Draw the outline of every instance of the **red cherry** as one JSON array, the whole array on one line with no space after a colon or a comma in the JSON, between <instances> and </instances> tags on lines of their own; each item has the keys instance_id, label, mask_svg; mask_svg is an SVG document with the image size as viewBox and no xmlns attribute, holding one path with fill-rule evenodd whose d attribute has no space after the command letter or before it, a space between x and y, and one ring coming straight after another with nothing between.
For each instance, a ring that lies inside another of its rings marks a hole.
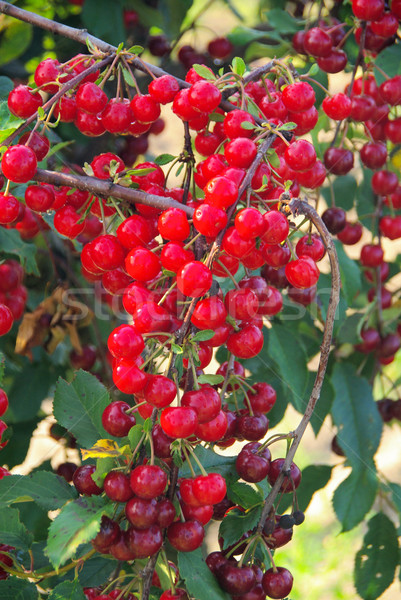
<instances>
[{"instance_id":1,"label":"red cherry","mask_svg":"<svg viewBox=\"0 0 401 600\"><path fill-rule=\"evenodd\" d=\"M302 474L300 470L295 463L291 463L290 468L290 477L286 474L281 485L280 490L287 493L291 492L299 486L301 480ZM277 479L283 467L285 460L284 458L278 458L271 462L268 476L268 480L271 485L273 485Z\"/></svg>"},{"instance_id":2,"label":"red cherry","mask_svg":"<svg viewBox=\"0 0 401 600\"><path fill-rule=\"evenodd\" d=\"M313 259L308 256L305 256L292 261L286 265L285 270L286 277L292 286L300 289L312 287L316 284L320 274L319 270Z\"/></svg>"},{"instance_id":3,"label":"red cherry","mask_svg":"<svg viewBox=\"0 0 401 600\"><path fill-rule=\"evenodd\" d=\"M76 105L81 110L94 115L103 111L106 106L108 100L106 95L102 89L99 86L92 82L85 82L79 86L76 95Z\"/></svg>"},{"instance_id":4,"label":"red cherry","mask_svg":"<svg viewBox=\"0 0 401 600\"><path fill-rule=\"evenodd\" d=\"M158 229L161 236L165 239L172 241L183 241L190 235L190 228L186 214L183 210L176 208L169 208L161 214L158 220Z\"/></svg>"},{"instance_id":5,"label":"red cherry","mask_svg":"<svg viewBox=\"0 0 401 600\"><path fill-rule=\"evenodd\" d=\"M218 37L209 42L207 49L209 54L214 58L222 60L227 59L233 51L233 46L231 42L225 37Z\"/></svg>"},{"instance_id":6,"label":"red cherry","mask_svg":"<svg viewBox=\"0 0 401 600\"><path fill-rule=\"evenodd\" d=\"M60 234L72 239L74 239L83 232L85 225L84 221L79 213L76 212L72 206L67 205L55 211L54 220L54 227Z\"/></svg>"},{"instance_id":7,"label":"red cherry","mask_svg":"<svg viewBox=\"0 0 401 600\"><path fill-rule=\"evenodd\" d=\"M85 466L78 467L74 473L73 478L73 482L78 492L78 493L86 495L100 495L103 491L95 482L92 477L92 476L96 469L95 465L83 465Z\"/></svg>"},{"instance_id":8,"label":"red cherry","mask_svg":"<svg viewBox=\"0 0 401 600\"><path fill-rule=\"evenodd\" d=\"M19 85L11 91L8 96L8 107L11 113L23 119L27 119L36 112L39 107L43 105L43 100L38 92L34 92L31 87L24 85Z\"/></svg>"},{"instance_id":9,"label":"red cherry","mask_svg":"<svg viewBox=\"0 0 401 600\"><path fill-rule=\"evenodd\" d=\"M355 16L360 19L366 21L374 21L380 19L384 11L385 5L384 0L352 0L352 10Z\"/></svg>"},{"instance_id":10,"label":"red cherry","mask_svg":"<svg viewBox=\"0 0 401 600\"><path fill-rule=\"evenodd\" d=\"M230 334L227 340L227 349L235 356L241 358L250 358L256 356L262 349L264 341L263 334L257 326L253 325L247 325L237 332Z\"/></svg>"},{"instance_id":11,"label":"red cherry","mask_svg":"<svg viewBox=\"0 0 401 600\"><path fill-rule=\"evenodd\" d=\"M275 210L271 210L273 211L266 212L263 216L265 223L265 231L261 237L262 241L268 244L278 244L283 242L286 238L288 234L289 230L289 224L287 219L285 215Z\"/></svg>"},{"instance_id":12,"label":"red cherry","mask_svg":"<svg viewBox=\"0 0 401 600\"><path fill-rule=\"evenodd\" d=\"M362 265L368 267L378 267L383 262L384 258L384 253L382 247L379 245L369 244L365 244L361 250L360 260Z\"/></svg>"},{"instance_id":13,"label":"red cherry","mask_svg":"<svg viewBox=\"0 0 401 600\"><path fill-rule=\"evenodd\" d=\"M155 278L160 271L160 260L157 255L146 248L139 246L129 252L125 259L125 267L128 274L138 281L146 282Z\"/></svg>"},{"instance_id":14,"label":"red cherry","mask_svg":"<svg viewBox=\"0 0 401 600\"><path fill-rule=\"evenodd\" d=\"M14 319L11 310L4 304L0 304L0 336L7 334L10 330L13 324Z\"/></svg>"},{"instance_id":15,"label":"red cherry","mask_svg":"<svg viewBox=\"0 0 401 600\"><path fill-rule=\"evenodd\" d=\"M167 530L167 538L172 546L177 550L181 552L189 552L198 548L202 543L204 536L204 530L202 524L196 520L189 520L184 522L176 521L169 526Z\"/></svg>"},{"instance_id":16,"label":"red cherry","mask_svg":"<svg viewBox=\"0 0 401 600\"><path fill-rule=\"evenodd\" d=\"M193 408L184 406L182 407L170 407L163 409L160 418L160 423L163 430L169 437L176 439L187 438L194 434L198 423L197 414Z\"/></svg>"},{"instance_id":17,"label":"red cherry","mask_svg":"<svg viewBox=\"0 0 401 600\"><path fill-rule=\"evenodd\" d=\"M303 47L305 51L315 57L324 57L329 55L332 49L333 43L331 38L324 30L319 27L311 27L305 34L303 41Z\"/></svg>"},{"instance_id":18,"label":"red cherry","mask_svg":"<svg viewBox=\"0 0 401 600\"><path fill-rule=\"evenodd\" d=\"M110 499L116 502L126 502L132 497L133 493L130 484L130 480L128 476L121 472L115 471L110 471L106 476L103 487L106 494Z\"/></svg>"},{"instance_id":19,"label":"red cherry","mask_svg":"<svg viewBox=\"0 0 401 600\"><path fill-rule=\"evenodd\" d=\"M296 246L296 254L300 257L305 256L309 256L316 262L320 261L324 256L326 251L323 243L319 235L315 234L310 235L306 235L299 239Z\"/></svg>"},{"instance_id":20,"label":"red cherry","mask_svg":"<svg viewBox=\"0 0 401 600\"><path fill-rule=\"evenodd\" d=\"M136 424L136 420L133 414L127 414L127 410L131 408L126 402L120 401L113 401L104 410L102 416L102 424L107 433L116 437L122 437L126 436L131 428Z\"/></svg>"},{"instance_id":21,"label":"red cherry","mask_svg":"<svg viewBox=\"0 0 401 600\"><path fill-rule=\"evenodd\" d=\"M155 101L161 104L167 104L173 101L176 95L180 89L179 85L177 81L173 76L169 75L164 75L155 79L149 84L148 89L149 93Z\"/></svg>"},{"instance_id":22,"label":"red cherry","mask_svg":"<svg viewBox=\"0 0 401 600\"><path fill-rule=\"evenodd\" d=\"M145 387L147 380L147 375L139 369L136 363L132 360L124 358L119 360L113 370L113 380L117 388L125 394L134 394L140 391Z\"/></svg>"},{"instance_id":23,"label":"red cherry","mask_svg":"<svg viewBox=\"0 0 401 600\"><path fill-rule=\"evenodd\" d=\"M293 577L288 569L281 567L276 567L267 570L264 574L262 580L262 586L267 596L273 599L279 599L287 597L291 590L293 585Z\"/></svg>"},{"instance_id":24,"label":"red cherry","mask_svg":"<svg viewBox=\"0 0 401 600\"><path fill-rule=\"evenodd\" d=\"M139 498L148 499L156 498L158 496L162 495L167 485L167 476L165 472L162 468L156 465L151 465L140 465L134 468L130 476L130 484L133 491Z\"/></svg>"},{"instance_id":25,"label":"red cherry","mask_svg":"<svg viewBox=\"0 0 401 600\"><path fill-rule=\"evenodd\" d=\"M257 147L255 142L246 137L237 137L231 141L225 146L224 153L226 159L230 166L248 169L257 155Z\"/></svg>"},{"instance_id":26,"label":"red cherry","mask_svg":"<svg viewBox=\"0 0 401 600\"><path fill-rule=\"evenodd\" d=\"M287 86L283 91L282 96L283 102L288 110L295 112L302 112L312 107L315 101L315 94L311 85L306 82L297 82Z\"/></svg>"},{"instance_id":27,"label":"red cherry","mask_svg":"<svg viewBox=\"0 0 401 600\"><path fill-rule=\"evenodd\" d=\"M187 296L195 298L199 297L207 293L212 285L213 279L212 274L207 266L198 261L191 261L184 265L177 273L177 286L180 291Z\"/></svg>"},{"instance_id":28,"label":"red cherry","mask_svg":"<svg viewBox=\"0 0 401 600\"><path fill-rule=\"evenodd\" d=\"M331 118L337 120L341 120L345 119L349 117L351 113L351 102L350 98L346 95L342 93L338 93L330 97L326 97L323 101L322 106L325 113Z\"/></svg>"},{"instance_id":29,"label":"red cherry","mask_svg":"<svg viewBox=\"0 0 401 600\"><path fill-rule=\"evenodd\" d=\"M32 179L36 172L37 166L37 161L35 153L30 147L18 144L17 145L9 147L4 154L1 163L2 172L5 177L16 183L25 183Z\"/></svg>"},{"instance_id":30,"label":"red cherry","mask_svg":"<svg viewBox=\"0 0 401 600\"><path fill-rule=\"evenodd\" d=\"M222 98L222 95L220 91L212 82L205 80L201 80L194 83L189 90L188 99L190 104L197 110L207 113L212 113L218 106Z\"/></svg>"},{"instance_id":31,"label":"red cherry","mask_svg":"<svg viewBox=\"0 0 401 600\"><path fill-rule=\"evenodd\" d=\"M195 433L196 436L203 441L216 442L222 439L227 431L228 423L226 413L221 409L217 416L213 419L205 423L199 423L196 428Z\"/></svg>"},{"instance_id":32,"label":"red cherry","mask_svg":"<svg viewBox=\"0 0 401 600\"><path fill-rule=\"evenodd\" d=\"M20 209L20 202L13 195L8 195L0 194L0 225L7 225L15 222L19 215Z\"/></svg>"},{"instance_id":33,"label":"red cherry","mask_svg":"<svg viewBox=\"0 0 401 600\"><path fill-rule=\"evenodd\" d=\"M147 383L143 392L144 399L157 408L163 408L170 405L175 398L177 391L175 384L171 379L162 375L149 375Z\"/></svg>"}]
</instances>

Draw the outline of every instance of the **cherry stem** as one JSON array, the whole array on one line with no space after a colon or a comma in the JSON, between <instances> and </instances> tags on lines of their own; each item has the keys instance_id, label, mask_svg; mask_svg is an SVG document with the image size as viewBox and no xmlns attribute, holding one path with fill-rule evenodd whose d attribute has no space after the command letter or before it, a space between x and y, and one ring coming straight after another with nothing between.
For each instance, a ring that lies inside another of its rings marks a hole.
<instances>
[{"instance_id":1,"label":"cherry stem","mask_svg":"<svg viewBox=\"0 0 401 600\"><path fill-rule=\"evenodd\" d=\"M186 447L184 443L181 447L182 447L183 453L185 457L193 478L195 478L196 477L195 470L194 470L190 460L189 457L189 455Z\"/></svg>"},{"instance_id":2,"label":"cherry stem","mask_svg":"<svg viewBox=\"0 0 401 600\"><path fill-rule=\"evenodd\" d=\"M187 447L189 450L191 454L191 455L197 464L203 476L207 476L208 474L201 463L192 447L188 445Z\"/></svg>"}]
</instances>

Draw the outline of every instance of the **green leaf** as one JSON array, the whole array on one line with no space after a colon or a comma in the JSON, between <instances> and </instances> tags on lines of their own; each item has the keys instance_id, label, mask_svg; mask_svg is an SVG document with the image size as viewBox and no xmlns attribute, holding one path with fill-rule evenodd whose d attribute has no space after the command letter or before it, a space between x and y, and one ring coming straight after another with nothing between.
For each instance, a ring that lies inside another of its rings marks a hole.
<instances>
[{"instance_id":1,"label":"green leaf","mask_svg":"<svg viewBox=\"0 0 401 600\"><path fill-rule=\"evenodd\" d=\"M0 44L0 66L6 64L22 55L28 47L32 40L33 32L32 26L26 23L14 19L8 23L7 27L3 29Z\"/></svg>"},{"instance_id":2,"label":"green leaf","mask_svg":"<svg viewBox=\"0 0 401 600\"><path fill-rule=\"evenodd\" d=\"M102 425L102 413L111 400L106 388L102 385L96 377L87 372L80 370L70 384L61 378L57 382L53 406L54 415L58 422L74 435L81 446L85 448L90 448L99 439L111 438Z\"/></svg>"},{"instance_id":3,"label":"green leaf","mask_svg":"<svg viewBox=\"0 0 401 600\"><path fill-rule=\"evenodd\" d=\"M210 70L207 66L199 64L194 64L193 67L197 74L201 76L203 78L209 80L215 80L216 78L215 74L211 71Z\"/></svg>"},{"instance_id":4,"label":"green leaf","mask_svg":"<svg viewBox=\"0 0 401 600\"><path fill-rule=\"evenodd\" d=\"M365 465L363 469L357 470L353 470L349 476L338 486L334 493L333 500L333 506L338 519L342 525L342 533L352 529L362 521L367 513L371 508L375 499L378 486L378 482L373 463L369 465Z\"/></svg>"},{"instance_id":5,"label":"green leaf","mask_svg":"<svg viewBox=\"0 0 401 600\"><path fill-rule=\"evenodd\" d=\"M297 127L296 123L292 122L288 122L284 124L279 126L277 129L277 130L282 131L290 131L296 128Z\"/></svg>"},{"instance_id":6,"label":"green leaf","mask_svg":"<svg viewBox=\"0 0 401 600\"><path fill-rule=\"evenodd\" d=\"M162 17L163 21L163 29L170 39L175 39L181 31L182 23L185 18L187 13L193 4L193 0L159 0L157 5L158 11Z\"/></svg>"},{"instance_id":7,"label":"green leaf","mask_svg":"<svg viewBox=\"0 0 401 600\"><path fill-rule=\"evenodd\" d=\"M396 508L396 509L399 513L401 516L401 487L399 484L395 483L389 483L388 486L390 488L392 496L392 500Z\"/></svg>"},{"instance_id":8,"label":"green leaf","mask_svg":"<svg viewBox=\"0 0 401 600\"><path fill-rule=\"evenodd\" d=\"M251 123L248 121L243 121L241 124L241 128L248 130L253 130L257 127L252 123Z\"/></svg>"},{"instance_id":9,"label":"green leaf","mask_svg":"<svg viewBox=\"0 0 401 600\"><path fill-rule=\"evenodd\" d=\"M393 45L386 48L382 51L380 53L375 60L375 63L385 72L387 76L391 78L396 75L401 74L401 49L399 45ZM375 73L375 77L378 84L383 83L386 79L379 69Z\"/></svg>"},{"instance_id":10,"label":"green leaf","mask_svg":"<svg viewBox=\"0 0 401 600\"><path fill-rule=\"evenodd\" d=\"M358 186L355 178L351 175L348 174L340 177L336 177L332 183L332 188L326 187L322 189L322 193L329 207L331 203L331 195L332 191L337 205L347 211L354 207L355 200Z\"/></svg>"},{"instance_id":11,"label":"green leaf","mask_svg":"<svg viewBox=\"0 0 401 600\"><path fill-rule=\"evenodd\" d=\"M4 375L5 367L5 357L3 353L1 351L0 353L0 387L2 384Z\"/></svg>"},{"instance_id":12,"label":"green leaf","mask_svg":"<svg viewBox=\"0 0 401 600\"><path fill-rule=\"evenodd\" d=\"M31 363L28 359L24 357L23 369L21 373L15 377L12 385L8 393L10 405L10 414L11 422L16 422L32 420L37 415L43 401L49 396L49 391L62 371L60 368L54 366L46 356L43 361Z\"/></svg>"},{"instance_id":13,"label":"green leaf","mask_svg":"<svg viewBox=\"0 0 401 600\"><path fill-rule=\"evenodd\" d=\"M92 478L96 484L102 488L104 480L107 475L115 465L115 459L109 456L109 457L96 458L96 468L93 474L92 473Z\"/></svg>"},{"instance_id":14,"label":"green leaf","mask_svg":"<svg viewBox=\"0 0 401 600\"><path fill-rule=\"evenodd\" d=\"M239 541L242 536L243 535L256 527L259 521L262 511L262 506L261 504L244 513L236 509L231 510L220 523L219 532L219 537L223 537L224 541L223 548L225 549Z\"/></svg>"},{"instance_id":15,"label":"green leaf","mask_svg":"<svg viewBox=\"0 0 401 600\"><path fill-rule=\"evenodd\" d=\"M144 50L145 49L141 46L139 45L136 45L132 46L126 51L136 55L141 54Z\"/></svg>"},{"instance_id":16,"label":"green leaf","mask_svg":"<svg viewBox=\"0 0 401 600\"><path fill-rule=\"evenodd\" d=\"M298 411L303 412L307 402L305 395L305 391L308 381L307 356L302 344L299 339L295 340L292 332L282 325L276 324L269 331L267 352L263 351L257 358L268 365L270 357L274 361L278 368L284 388L290 392L293 405Z\"/></svg>"},{"instance_id":17,"label":"green leaf","mask_svg":"<svg viewBox=\"0 0 401 600\"><path fill-rule=\"evenodd\" d=\"M337 338L338 343L342 344L346 343L355 344L361 341L360 336L360 332L366 317L365 313L357 312L347 317L341 326L338 333Z\"/></svg>"},{"instance_id":18,"label":"green leaf","mask_svg":"<svg viewBox=\"0 0 401 600\"><path fill-rule=\"evenodd\" d=\"M78 580L72 581L65 581L56 586L49 595L48 600L86 600L86 597L83 591L83 589Z\"/></svg>"},{"instance_id":19,"label":"green leaf","mask_svg":"<svg viewBox=\"0 0 401 600\"><path fill-rule=\"evenodd\" d=\"M266 31L258 30L239 25L238 25L226 36L234 46L242 46L248 44L253 41L266 37L267 33Z\"/></svg>"},{"instance_id":20,"label":"green leaf","mask_svg":"<svg viewBox=\"0 0 401 600\"><path fill-rule=\"evenodd\" d=\"M233 72L241 77L245 74L246 70L246 65L244 61L241 57L234 57L232 61L232 68Z\"/></svg>"},{"instance_id":21,"label":"green leaf","mask_svg":"<svg viewBox=\"0 0 401 600\"><path fill-rule=\"evenodd\" d=\"M17 257L27 273L39 276L39 272L35 258L36 252L36 247L31 243L24 242L16 230L1 228L0 229L0 257L4 254Z\"/></svg>"},{"instance_id":22,"label":"green leaf","mask_svg":"<svg viewBox=\"0 0 401 600\"><path fill-rule=\"evenodd\" d=\"M297 490L297 499L300 511L305 512L310 503L315 492L325 487L328 483L331 477L332 467L328 465L310 465L302 470L302 477L301 482ZM280 511L283 512L292 504L292 499L289 494L285 494L280 502Z\"/></svg>"},{"instance_id":23,"label":"green leaf","mask_svg":"<svg viewBox=\"0 0 401 600\"><path fill-rule=\"evenodd\" d=\"M341 279L341 286L347 302L349 306L351 306L356 295L360 292L361 286L361 271L357 262L348 257L344 250L343 244L338 241L335 242L339 264Z\"/></svg>"},{"instance_id":24,"label":"green leaf","mask_svg":"<svg viewBox=\"0 0 401 600\"><path fill-rule=\"evenodd\" d=\"M202 550L199 548L194 551L186 553L178 552L178 565L180 576L184 579L186 587L190 596L199 600L230 600L230 596L222 590L204 560L202 554Z\"/></svg>"},{"instance_id":25,"label":"green leaf","mask_svg":"<svg viewBox=\"0 0 401 600\"><path fill-rule=\"evenodd\" d=\"M178 355L183 354L183 348L179 345L173 342L171 342L171 348L173 352L173 353L178 354Z\"/></svg>"},{"instance_id":26,"label":"green leaf","mask_svg":"<svg viewBox=\"0 0 401 600\"><path fill-rule=\"evenodd\" d=\"M46 510L54 510L62 507L68 501L77 497L77 493L74 487L70 485L62 478L51 472L45 471L37 471L33 473L25 476L19 475L13 475L5 477L0 481L0 504L1 510L6 506L15 502L22 502L33 501Z\"/></svg>"},{"instance_id":27,"label":"green leaf","mask_svg":"<svg viewBox=\"0 0 401 600\"><path fill-rule=\"evenodd\" d=\"M201 445L195 447L194 453L207 472L216 472L226 477L233 472L236 457L219 455L211 449L205 447ZM179 474L183 477L191 477L192 474L187 463L185 463ZM192 460L195 471L199 470Z\"/></svg>"},{"instance_id":28,"label":"green leaf","mask_svg":"<svg viewBox=\"0 0 401 600\"><path fill-rule=\"evenodd\" d=\"M20 579L16 577L9 577L8 579L0 580L0 596L2 600L39 600L39 594L35 584L24 579Z\"/></svg>"},{"instance_id":29,"label":"green leaf","mask_svg":"<svg viewBox=\"0 0 401 600\"><path fill-rule=\"evenodd\" d=\"M373 173L370 169L362 169L363 177L362 181L359 183L356 195L356 206L359 220L369 228L371 221L371 214L374 210L375 205L374 202L374 196L371 184Z\"/></svg>"},{"instance_id":30,"label":"green leaf","mask_svg":"<svg viewBox=\"0 0 401 600\"><path fill-rule=\"evenodd\" d=\"M124 67L119 67L121 68L124 79L127 84L132 87L135 87L135 81L132 74L128 69Z\"/></svg>"},{"instance_id":31,"label":"green leaf","mask_svg":"<svg viewBox=\"0 0 401 600\"><path fill-rule=\"evenodd\" d=\"M56 570L70 558L73 557L77 549L80 545L93 539L99 531L101 519L103 515L111 516L114 509L113 504L107 503L105 499L97 496L91 496L89 497L81 497L65 505L59 514L52 523L49 529L47 546L45 553Z\"/></svg>"},{"instance_id":32,"label":"green leaf","mask_svg":"<svg viewBox=\"0 0 401 600\"><path fill-rule=\"evenodd\" d=\"M207 341L211 339L214 335L216 333L212 330L201 330L203 331L199 331L191 338L193 342L194 341L198 342L203 341Z\"/></svg>"},{"instance_id":33,"label":"green leaf","mask_svg":"<svg viewBox=\"0 0 401 600\"><path fill-rule=\"evenodd\" d=\"M263 12L262 15L268 24L275 30L279 31L283 34L294 33L298 31L302 26L302 21L293 17L287 12L280 8L269 8L269 10Z\"/></svg>"},{"instance_id":34,"label":"green leaf","mask_svg":"<svg viewBox=\"0 0 401 600\"><path fill-rule=\"evenodd\" d=\"M19 512L17 509L9 507L4 507L0 512L0 538L4 544L7 544L19 550L28 550L33 542L33 536L26 528L24 524L20 522Z\"/></svg>"},{"instance_id":35,"label":"green leaf","mask_svg":"<svg viewBox=\"0 0 401 600\"><path fill-rule=\"evenodd\" d=\"M109 0L86 0L83 6L81 14L82 20L87 29L94 35L109 43L117 45L125 38L125 31L123 19L123 12L124 4L122 0L114 0L113 5L113 10L110 10L110 4Z\"/></svg>"},{"instance_id":36,"label":"green leaf","mask_svg":"<svg viewBox=\"0 0 401 600\"><path fill-rule=\"evenodd\" d=\"M158 156L154 159L154 162L160 166L168 164L177 158L173 155L171 154L165 153Z\"/></svg>"},{"instance_id":37,"label":"green leaf","mask_svg":"<svg viewBox=\"0 0 401 600\"><path fill-rule=\"evenodd\" d=\"M337 439L351 465L354 469L363 470L372 463L373 457L379 445L383 424L375 402L372 395L372 389L367 380L358 376L353 365L341 363L337 363L334 367L331 380L335 390L335 396L332 409L333 420L338 429Z\"/></svg>"},{"instance_id":38,"label":"green leaf","mask_svg":"<svg viewBox=\"0 0 401 600\"><path fill-rule=\"evenodd\" d=\"M354 577L356 590L363 600L376 600L393 582L398 561L399 547L398 543L397 532L393 523L387 516L382 513L378 513L369 520L368 525L368 530L364 538L363 546L357 553L355 558Z\"/></svg>"},{"instance_id":39,"label":"green leaf","mask_svg":"<svg viewBox=\"0 0 401 600\"><path fill-rule=\"evenodd\" d=\"M131 450L135 450L143 434L143 425L141 424L137 424L132 427L131 428L128 434L128 438Z\"/></svg>"},{"instance_id":40,"label":"green leaf","mask_svg":"<svg viewBox=\"0 0 401 600\"><path fill-rule=\"evenodd\" d=\"M0 76L0 99L5 99L6 101L10 92L14 87L13 81L9 78L5 76Z\"/></svg>"},{"instance_id":41,"label":"green leaf","mask_svg":"<svg viewBox=\"0 0 401 600\"><path fill-rule=\"evenodd\" d=\"M250 508L259 504L263 502L263 497L261 491L249 484L236 481L232 483L228 480L228 485L227 494L230 499L236 504L246 509Z\"/></svg>"},{"instance_id":42,"label":"green leaf","mask_svg":"<svg viewBox=\"0 0 401 600\"><path fill-rule=\"evenodd\" d=\"M216 385L221 383L224 381L224 377L222 375L214 374L201 374L198 378L198 382L202 384L205 383L212 385Z\"/></svg>"},{"instance_id":43,"label":"green leaf","mask_svg":"<svg viewBox=\"0 0 401 600\"><path fill-rule=\"evenodd\" d=\"M60 142L51 147L49 151L46 156L46 160L58 152L66 147L67 147L74 143L74 140L68 140L70 141L66 141Z\"/></svg>"}]
</instances>

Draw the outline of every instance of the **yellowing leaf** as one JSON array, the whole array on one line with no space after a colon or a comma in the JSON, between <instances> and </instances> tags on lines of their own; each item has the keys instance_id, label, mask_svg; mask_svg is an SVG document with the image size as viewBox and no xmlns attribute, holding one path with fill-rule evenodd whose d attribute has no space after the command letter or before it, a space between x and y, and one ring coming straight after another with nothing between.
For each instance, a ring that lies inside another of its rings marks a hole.
<instances>
[{"instance_id":1,"label":"yellowing leaf","mask_svg":"<svg viewBox=\"0 0 401 600\"><path fill-rule=\"evenodd\" d=\"M391 158L391 162L394 167L398 169L401 168L401 150L399 150L395 152Z\"/></svg>"},{"instance_id":2,"label":"yellowing leaf","mask_svg":"<svg viewBox=\"0 0 401 600\"><path fill-rule=\"evenodd\" d=\"M107 439L99 439L96 443L92 448L87 450L83 449L81 451L83 460L90 458L119 457L123 455L123 454L117 443L115 441Z\"/></svg>"}]
</instances>

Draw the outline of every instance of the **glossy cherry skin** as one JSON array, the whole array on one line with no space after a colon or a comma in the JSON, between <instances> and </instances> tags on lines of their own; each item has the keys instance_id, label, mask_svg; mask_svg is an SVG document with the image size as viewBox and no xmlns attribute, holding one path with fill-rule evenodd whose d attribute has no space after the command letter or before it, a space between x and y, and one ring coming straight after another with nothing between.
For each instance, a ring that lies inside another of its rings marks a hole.
<instances>
[{"instance_id":1,"label":"glossy cherry skin","mask_svg":"<svg viewBox=\"0 0 401 600\"><path fill-rule=\"evenodd\" d=\"M116 437L122 437L126 436L131 428L136 424L136 420L133 414L127 414L127 410L131 408L126 402L120 401L113 401L104 410L102 416L102 424L107 433Z\"/></svg>"},{"instance_id":2,"label":"glossy cherry skin","mask_svg":"<svg viewBox=\"0 0 401 600\"><path fill-rule=\"evenodd\" d=\"M112 544L116 542L118 538L120 533L120 529L117 523L108 517L103 515L101 522L100 531L92 541L92 543L96 549L101 552L106 551Z\"/></svg>"},{"instance_id":3,"label":"glossy cherry skin","mask_svg":"<svg viewBox=\"0 0 401 600\"><path fill-rule=\"evenodd\" d=\"M263 480L267 475L269 471L271 455L268 449L261 453L257 454L258 447L255 447L255 443L250 443L243 447L236 460L236 469L241 478L248 482L255 483Z\"/></svg>"},{"instance_id":4,"label":"glossy cherry skin","mask_svg":"<svg viewBox=\"0 0 401 600\"><path fill-rule=\"evenodd\" d=\"M16 183L25 183L32 179L36 172L37 166L37 161L36 156L33 150L27 146L18 144L8 148L2 157L1 166L3 174L6 178Z\"/></svg>"},{"instance_id":5,"label":"glossy cherry skin","mask_svg":"<svg viewBox=\"0 0 401 600\"><path fill-rule=\"evenodd\" d=\"M130 481L129 477L121 472L117 471L110 471L106 476L104 483L104 490L107 496L112 500L118 502L126 502L133 496L133 492L130 486Z\"/></svg>"},{"instance_id":6,"label":"glossy cherry skin","mask_svg":"<svg viewBox=\"0 0 401 600\"><path fill-rule=\"evenodd\" d=\"M167 538L172 546L177 550L181 552L189 552L194 550L202 544L204 536L204 530L202 524L196 520L189 520L184 522L176 521L169 526L167 530Z\"/></svg>"},{"instance_id":7,"label":"glossy cherry skin","mask_svg":"<svg viewBox=\"0 0 401 600\"><path fill-rule=\"evenodd\" d=\"M150 499L155 498L163 493L167 484L167 476L161 467L154 465L139 465L131 472L130 479L130 484L133 491L138 497L145 499Z\"/></svg>"},{"instance_id":8,"label":"glossy cherry skin","mask_svg":"<svg viewBox=\"0 0 401 600\"><path fill-rule=\"evenodd\" d=\"M208 475L196 477L193 484L193 493L197 500L203 505L212 505L222 501L226 494L226 484L224 478L218 473L209 473Z\"/></svg>"},{"instance_id":9,"label":"glossy cherry skin","mask_svg":"<svg viewBox=\"0 0 401 600\"><path fill-rule=\"evenodd\" d=\"M147 558L157 553L161 548L163 541L163 537L161 529L156 523L145 529L138 529L134 527L130 527L127 531L127 542L130 549L134 554L135 558Z\"/></svg>"},{"instance_id":10,"label":"glossy cherry skin","mask_svg":"<svg viewBox=\"0 0 401 600\"><path fill-rule=\"evenodd\" d=\"M285 598L291 591L293 584L293 578L290 572L286 568L280 567L276 567L276 571L272 568L267 570L264 574L262 580L262 585L265 592L268 597L274 599L278 599Z\"/></svg>"},{"instance_id":11,"label":"glossy cherry skin","mask_svg":"<svg viewBox=\"0 0 401 600\"><path fill-rule=\"evenodd\" d=\"M189 437L195 433L198 422L196 411L192 408L183 406L181 407L168 407L163 410L160 417L160 423L163 430L168 436L174 439L185 438Z\"/></svg>"},{"instance_id":12,"label":"glossy cherry skin","mask_svg":"<svg viewBox=\"0 0 401 600\"><path fill-rule=\"evenodd\" d=\"M308 256L304 256L287 264L285 268L285 273L288 280L292 286L302 289L304 288L308 288L316 284L320 274L319 270L312 258Z\"/></svg>"},{"instance_id":13,"label":"glossy cherry skin","mask_svg":"<svg viewBox=\"0 0 401 600\"><path fill-rule=\"evenodd\" d=\"M73 476L73 483L77 490L81 494L88 495L99 495L103 492L102 488L98 487L92 478L92 475L95 471L95 465L85 465L77 468Z\"/></svg>"},{"instance_id":14,"label":"glossy cherry skin","mask_svg":"<svg viewBox=\"0 0 401 600\"><path fill-rule=\"evenodd\" d=\"M137 529L146 529L156 523L158 512L157 507L158 503L154 498L150 499L145 499L137 497L133 497L127 501L125 508L125 514L130 523Z\"/></svg>"},{"instance_id":15,"label":"glossy cherry skin","mask_svg":"<svg viewBox=\"0 0 401 600\"><path fill-rule=\"evenodd\" d=\"M204 385L198 390L186 391L181 398L181 406L186 407L191 407L196 411L198 423L204 423L212 420L217 416L221 408L221 400L219 395L214 388L208 385Z\"/></svg>"},{"instance_id":16,"label":"glossy cherry skin","mask_svg":"<svg viewBox=\"0 0 401 600\"><path fill-rule=\"evenodd\" d=\"M217 572L217 578L221 587L227 592L233 595L240 595L249 592L254 586L256 582L255 574L252 568L247 566L236 566L228 561L221 565Z\"/></svg>"},{"instance_id":17,"label":"glossy cherry skin","mask_svg":"<svg viewBox=\"0 0 401 600\"><path fill-rule=\"evenodd\" d=\"M212 274L206 265L198 261L193 261L184 265L177 273L177 286L180 291L187 296L195 298L199 297L207 293L212 284L213 278Z\"/></svg>"}]
</instances>

